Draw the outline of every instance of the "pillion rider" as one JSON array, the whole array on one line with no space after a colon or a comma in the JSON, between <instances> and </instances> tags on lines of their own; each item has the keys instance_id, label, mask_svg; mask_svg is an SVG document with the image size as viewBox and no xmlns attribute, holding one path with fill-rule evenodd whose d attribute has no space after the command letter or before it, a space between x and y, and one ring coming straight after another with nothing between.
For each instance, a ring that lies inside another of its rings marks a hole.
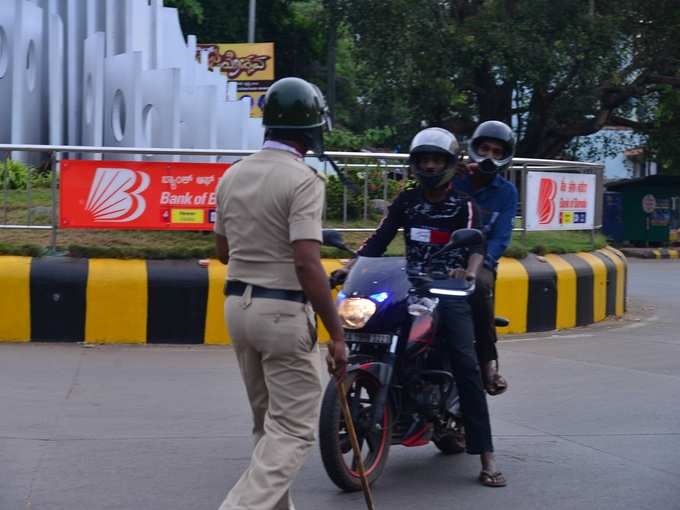
<instances>
[{"instance_id":1,"label":"pillion rider","mask_svg":"<svg viewBox=\"0 0 680 510\"><path fill-rule=\"evenodd\" d=\"M515 150L515 137L509 126L499 121L492 120L481 123L474 132L469 142L468 152L471 162L466 166L465 171L454 178L453 183L455 188L472 196L480 211L482 230L486 236L487 248L483 265L477 273L476 288L471 300L475 331L475 345L481 368L486 391L491 395L502 394L508 387L506 379L499 374L498 354L496 346L497 336L494 322L495 316L495 306L494 293L498 261L511 241L513 222L517 210L518 194L515 185L499 174L511 166Z\"/></svg>"}]
</instances>

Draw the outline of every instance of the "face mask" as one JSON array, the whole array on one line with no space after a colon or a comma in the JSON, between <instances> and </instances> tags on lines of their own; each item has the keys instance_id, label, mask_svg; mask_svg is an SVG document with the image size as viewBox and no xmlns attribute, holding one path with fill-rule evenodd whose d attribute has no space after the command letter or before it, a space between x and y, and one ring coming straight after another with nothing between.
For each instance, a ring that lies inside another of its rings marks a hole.
<instances>
[{"instance_id":1,"label":"face mask","mask_svg":"<svg viewBox=\"0 0 680 510\"><path fill-rule=\"evenodd\" d=\"M418 180L423 187L427 189L435 189L447 185L449 181L453 178L454 172L453 168L448 168L436 173L430 173L418 171L415 172Z\"/></svg>"},{"instance_id":2,"label":"face mask","mask_svg":"<svg viewBox=\"0 0 680 510\"><path fill-rule=\"evenodd\" d=\"M492 159L488 158L478 163L481 173L485 175L494 175L498 172L498 168Z\"/></svg>"}]
</instances>

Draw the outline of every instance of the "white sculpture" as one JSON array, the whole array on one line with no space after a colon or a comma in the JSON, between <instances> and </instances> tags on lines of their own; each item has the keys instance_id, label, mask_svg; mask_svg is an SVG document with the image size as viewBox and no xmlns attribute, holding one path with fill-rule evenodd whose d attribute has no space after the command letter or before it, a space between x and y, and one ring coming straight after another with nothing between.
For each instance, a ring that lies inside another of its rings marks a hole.
<instances>
[{"instance_id":1,"label":"white sculpture","mask_svg":"<svg viewBox=\"0 0 680 510\"><path fill-rule=\"evenodd\" d=\"M190 35L185 42L176 8L163 7L163 0L1 0L0 5L0 143L222 149L256 149L261 144L264 132L260 119L250 119L248 104L235 100L234 86L218 73L208 70L206 62L196 62L196 38ZM188 157L147 157L143 159L192 160ZM123 159L142 159L141 156L124 155ZM33 161L35 156L15 155ZM204 157L197 160L212 161L216 159ZM98 158L103 155L95 154L87 157Z\"/></svg>"}]
</instances>

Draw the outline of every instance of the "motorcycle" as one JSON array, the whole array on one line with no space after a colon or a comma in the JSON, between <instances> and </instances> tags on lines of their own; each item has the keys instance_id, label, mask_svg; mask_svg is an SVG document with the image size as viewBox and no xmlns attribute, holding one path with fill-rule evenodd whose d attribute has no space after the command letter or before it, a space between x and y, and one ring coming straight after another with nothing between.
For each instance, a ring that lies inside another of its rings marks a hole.
<instances>
[{"instance_id":1,"label":"motorcycle","mask_svg":"<svg viewBox=\"0 0 680 510\"><path fill-rule=\"evenodd\" d=\"M337 297L336 305L345 331L345 338L349 351L347 374L343 384L356 431L368 482L372 484L379 478L386 464L391 445L411 447L427 445L431 440L443 454L458 454L465 450L464 430L458 394L447 356L443 356L437 339L438 305L441 300L466 298L474 292L474 283L460 279L452 279L445 273L430 267L428 271L415 273L407 269L405 259L398 257L358 257ZM344 491L361 491L361 485L346 426L338 402L337 385L331 380L326 387L322 403L319 426L319 445L324 468L333 482ZM462 229L453 233L449 242L430 259L448 249L465 247L483 242L483 233L473 229ZM324 244L348 250L336 231L325 231ZM507 325L507 321L497 318L496 325Z\"/></svg>"}]
</instances>

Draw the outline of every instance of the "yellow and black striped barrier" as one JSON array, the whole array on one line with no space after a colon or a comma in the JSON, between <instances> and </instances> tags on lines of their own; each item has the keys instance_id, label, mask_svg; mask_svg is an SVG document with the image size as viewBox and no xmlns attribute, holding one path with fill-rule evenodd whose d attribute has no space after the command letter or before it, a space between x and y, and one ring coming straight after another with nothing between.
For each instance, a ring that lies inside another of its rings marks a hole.
<instances>
[{"instance_id":1,"label":"yellow and black striped barrier","mask_svg":"<svg viewBox=\"0 0 680 510\"><path fill-rule=\"evenodd\" d=\"M672 248L639 248L625 247L621 249L625 256L629 257L647 259L680 259L680 250Z\"/></svg>"},{"instance_id":2,"label":"yellow and black striped barrier","mask_svg":"<svg viewBox=\"0 0 680 510\"><path fill-rule=\"evenodd\" d=\"M676 259L680 258L680 252L678 249L662 248L657 249L653 249L652 252L655 258L660 259Z\"/></svg>"},{"instance_id":3,"label":"yellow and black striped barrier","mask_svg":"<svg viewBox=\"0 0 680 510\"><path fill-rule=\"evenodd\" d=\"M193 261L172 261L9 257L0 257L0 341L41 341L103 343L228 344L229 340L223 320L223 285L228 268L213 259L205 269ZM565 255L531 256L523 260L501 259L496 289L497 314L509 318L512 324L501 333L519 333L551 330L585 325L602 320L607 316L622 316L625 307L626 263L622 253L607 247L596 252ZM324 265L328 273L341 265L338 260L325 260ZM319 334L322 341L329 337L322 326Z\"/></svg>"},{"instance_id":4,"label":"yellow and black striped barrier","mask_svg":"<svg viewBox=\"0 0 680 510\"><path fill-rule=\"evenodd\" d=\"M597 251L562 255L530 256L521 260L502 258L499 266L496 287L496 314L510 319L510 327L498 329L502 333L518 333L554 330L586 325L603 320L608 316L622 316L625 310L627 275L627 265L625 257L617 250L608 247Z\"/></svg>"}]
</instances>

